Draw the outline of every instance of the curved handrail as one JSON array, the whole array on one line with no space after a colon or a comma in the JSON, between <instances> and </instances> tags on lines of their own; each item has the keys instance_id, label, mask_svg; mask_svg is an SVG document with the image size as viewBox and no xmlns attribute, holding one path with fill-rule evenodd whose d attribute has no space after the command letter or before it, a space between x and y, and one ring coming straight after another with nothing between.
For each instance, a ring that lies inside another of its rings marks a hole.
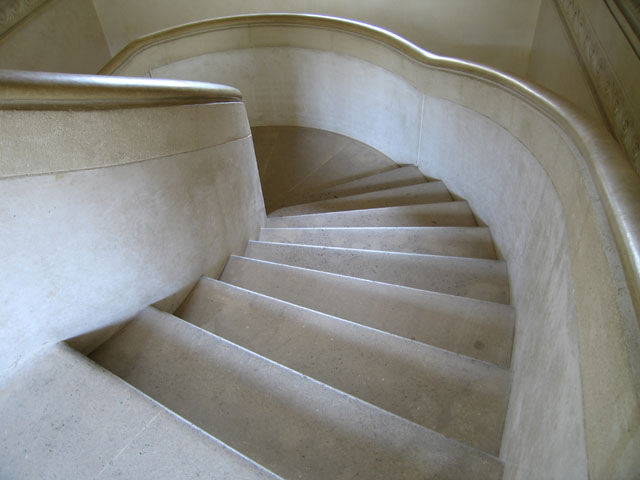
<instances>
[{"instance_id":1,"label":"curved handrail","mask_svg":"<svg viewBox=\"0 0 640 480\"><path fill-rule=\"evenodd\" d=\"M203 82L164 80L144 78L117 77L8 70L0 70L0 110L88 110L151 107L187 104L198 104L241 101L242 95L236 88Z\"/></svg>"},{"instance_id":2,"label":"curved handrail","mask_svg":"<svg viewBox=\"0 0 640 480\"><path fill-rule=\"evenodd\" d=\"M461 60L439 56L428 52L397 35L378 27L355 21L326 16L303 14L257 14L220 18L191 23L153 33L139 38L128 45L103 67L100 74L112 74L121 66L147 48L180 38L192 36L212 31L242 27L276 25L302 26L327 29L350 33L375 41L400 52L429 68L434 68L469 77L494 85L518 97L551 119L572 141L588 164L602 199L619 251L636 312L636 318L640 319L640 178L615 140L603 127L595 123L570 104L557 96L527 81L513 77L488 67Z\"/></svg>"}]
</instances>

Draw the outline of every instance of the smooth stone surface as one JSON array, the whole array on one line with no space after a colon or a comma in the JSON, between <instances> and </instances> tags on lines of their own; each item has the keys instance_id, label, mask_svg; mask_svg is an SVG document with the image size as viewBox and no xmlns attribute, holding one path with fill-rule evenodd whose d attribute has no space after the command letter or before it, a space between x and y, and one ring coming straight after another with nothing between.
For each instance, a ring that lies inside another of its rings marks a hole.
<instances>
[{"instance_id":1,"label":"smooth stone surface","mask_svg":"<svg viewBox=\"0 0 640 480\"><path fill-rule=\"evenodd\" d=\"M0 391L0 412L2 435L0 442L0 479L95 479L120 478L155 479L196 478L235 479L277 479L277 477L167 410L143 394L64 344L56 344L26 365L15 379Z\"/></svg>"},{"instance_id":2,"label":"smooth stone surface","mask_svg":"<svg viewBox=\"0 0 640 480\"><path fill-rule=\"evenodd\" d=\"M126 165L173 155L180 155L245 139L250 143L249 135L250 131L244 105L238 102L197 105L183 105L149 108L128 108L107 110L64 111L0 110L0 122L2 126L2 154L0 158L0 177L35 175L62 175L74 171Z\"/></svg>"},{"instance_id":3,"label":"smooth stone surface","mask_svg":"<svg viewBox=\"0 0 640 480\"><path fill-rule=\"evenodd\" d=\"M372 192L292 206L279 209L271 213L271 217L342 211L356 210L395 206L444 202L449 202L453 200L443 183L438 181L431 182Z\"/></svg>"},{"instance_id":4,"label":"smooth stone surface","mask_svg":"<svg viewBox=\"0 0 640 480\"><path fill-rule=\"evenodd\" d=\"M509 303L509 290L506 265L503 261L400 253L351 249L249 241L244 256L257 259L377 281L494 302Z\"/></svg>"},{"instance_id":5,"label":"smooth stone surface","mask_svg":"<svg viewBox=\"0 0 640 480\"><path fill-rule=\"evenodd\" d=\"M298 127L266 127L252 127L252 134L266 207L269 212L281 206L299 202L312 192L321 191L329 187L383 171L397 168L395 162L369 146L347 137L330 132Z\"/></svg>"},{"instance_id":6,"label":"smooth stone surface","mask_svg":"<svg viewBox=\"0 0 640 480\"><path fill-rule=\"evenodd\" d=\"M111 57L100 20L92 3L85 0L59 0L52 2L36 2L29 0L0 1L0 24L6 28L26 8L42 5L25 18L0 35L0 63L3 69L33 70L39 71L95 74Z\"/></svg>"},{"instance_id":7,"label":"smooth stone surface","mask_svg":"<svg viewBox=\"0 0 640 480\"><path fill-rule=\"evenodd\" d=\"M484 227L357 227L344 228L335 227L331 228L264 228L260 230L259 241L363 249L463 257L495 259L496 255L492 239L488 228Z\"/></svg>"},{"instance_id":8,"label":"smooth stone surface","mask_svg":"<svg viewBox=\"0 0 640 480\"><path fill-rule=\"evenodd\" d=\"M297 306L207 278L202 278L176 315L204 329L317 380L454 439L494 455L498 455L508 395L509 376L506 370L442 350Z\"/></svg>"},{"instance_id":9,"label":"smooth stone surface","mask_svg":"<svg viewBox=\"0 0 640 480\"><path fill-rule=\"evenodd\" d=\"M342 134L367 144L400 164L415 164L420 139L419 124L422 113L423 93L400 76L371 62L349 55L326 51L316 41L311 49L288 46L292 43L290 27L251 25L249 37L256 43L266 39L267 44L257 48L237 46L231 50L216 52L215 39L221 32L212 32L207 38L191 35L192 40L209 47L201 54L177 50L172 42L165 42L167 56L157 57L158 49L149 48L115 73L121 75L150 73L153 78L194 80L231 85L242 92L251 126L291 125L311 127ZM343 36L331 28L330 34L334 40ZM321 38L327 31L311 27ZM146 63L144 71L140 71L138 62ZM301 38L311 39L302 33Z\"/></svg>"},{"instance_id":10,"label":"smooth stone surface","mask_svg":"<svg viewBox=\"0 0 640 480\"><path fill-rule=\"evenodd\" d=\"M502 471L500 462L496 459L294 372L168 314L149 308L118 334L93 354L93 358L165 405L283 477L316 479L337 478L427 478L460 479L473 477L499 479Z\"/></svg>"},{"instance_id":11,"label":"smooth stone surface","mask_svg":"<svg viewBox=\"0 0 640 480\"><path fill-rule=\"evenodd\" d=\"M531 49L531 56L526 76L531 80L561 95L580 107L595 119L604 120L603 112L584 66L566 23L554 0L542 0L540 8L539 17Z\"/></svg>"},{"instance_id":12,"label":"smooth stone surface","mask_svg":"<svg viewBox=\"0 0 640 480\"><path fill-rule=\"evenodd\" d=\"M295 203L302 203L307 195L317 192L323 192L332 187L381 173L392 171L398 168L397 164L390 158L373 148L349 137L346 145L329 160L317 169L302 182L291 189L286 199L288 205L295 199ZM291 140L298 142L295 134ZM305 155L309 156L311 152L307 151Z\"/></svg>"},{"instance_id":13,"label":"smooth stone surface","mask_svg":"<svg viewBox=\"0 0 640 480\"><path fill-rule=\"evenodd\" d=\"M222 271L229 255L242 253L248 239L256 238L264 220L264 206L260 195L258 174L249 137L216 146L125 165L57 174L0 179L2 276L0 282L0 376L10 376L18 364L42 347L122 322L146 307L194 284L204 273L215 277ZM60 144L69 139L61 135Z\"/></svg>"},{"instance_id":14,"label":"smooth stone surface","mask_svg":"<svg viewBox=\"0 0 640 480\"><path fill-rule=\"evenodd\" d=\"M584 388L594 377L581 366L581 356L595 359L599 368L610 371L594 384L593 395L602 402L596 414L611 426L612 415L625 409L611 409L612 390L603 389L604 381L618 377L624 370L622 362L613 370L607 359L613 359L611 348L592 345L580 349L577 311L578 295L583 295L602 306L608 303L603 297L606 274L582 275L578 284L573 276L567 224L574 221L576 238L588 233L581 225L590 202L584 191L584 178L575 165L575 153L562 147L564 140L549 120L538 118L531 107L509 108L515 118L501 127L484 114L445 101L432 99L427 103L430 114L424 116L425 151L420 163L425 172L444 179L450 189L468 200L476 213L490 226L492 235L508 264L513 304L517 314L512 361L513 383L503 436L501 454L505 460L505 478L512 480L528 480L544 465L546 474L553 478L588 478L585 426L591 422L585 412ZM597 335L601 342L616 338L617 313L600 314L597 309L591 309L583 320L588 325L607 325L606 334ZM598 428L594 438L610 438L609 442L600 446L598 452L613 449L620 435L609 436L603 428ZM507 128L518 129L522 137L516 139ZM592 254L583 260L589 265L598 257ZM486 92L486 98L498 98L499 92ZM460 130L467 131L466 142L460 142ZM558 192L563 190L567 203L564 207ZM470 171L482 172L469 181Z\"/></svg>"},{"instance_id":15,"label":"smooth stone surface","mask_svg":"<svg viewBox=\"0 0 640 480\"><path fill-rule=\"evenodd\" d=\"M222 281L321 312L417 341L425 343L509 368L514 324L514 312L511 306L459 297L301 268L271 263L243 257L231 256L221 277Z\"/></svg>"},{"instance_id":16,"label":"smooth stone surface","mask_svg":"<svg viewBox=\"0 0 640 480\"><path fill-rule=\"evenodd\" d=\"M266 227L374 227L417 226L476 226L476 222L468 205L465 201L456 201L433 204L378 208L363 210L357 210L345 212L333 212L327 213L268 218L266 222Z\"/></svg>"},{"instance_id":17,"label":"smooth stone surface","mask_svg":"<svg viewBox=\"0 0 640 480\"><path fill-rule=\"evenodd\" d=\"M389 170L383 172L347 182L316 192L308 193L302 197L303 201L308 202L326 200L351 195L355 195L393 188L423 183L427 181L423 174L414 165L409 165Z\"/></svg>"}]
</instances>

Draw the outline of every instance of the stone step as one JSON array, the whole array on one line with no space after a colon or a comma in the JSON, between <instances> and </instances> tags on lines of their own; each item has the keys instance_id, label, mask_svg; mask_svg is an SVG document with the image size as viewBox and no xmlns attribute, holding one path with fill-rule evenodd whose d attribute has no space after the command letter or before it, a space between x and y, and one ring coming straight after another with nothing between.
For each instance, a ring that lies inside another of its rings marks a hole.
<instances>
[{"instance_id":1,"label":"stone step","mask_svg":"<svg viewBox=\"0 0 640 480\"><path fill-rule=\"evenodd\" d=\"M431 204L389 207L326 213L267 218L265 226L270 228L291 227L373 227L438 226L477 226L476 221L466 201L456 201Z\"/></svg>"},{"instance_id":2,"label":"stone step","mask_svg":"<svg viewBox=\"0 0 640 480\"><path fill-rule=\"evenodd\" d=\"M259 237L260 241L298 244L401 252L409 253L495 259L496 255L492 239L488 228L484 227L351 227L345 228L331 227L327 228L262 228Z\"/></svg>"},{"instance_id":3,"label":"stone step","mask_svg":"<svg viewBox=\"0 0 640 480\"><path fill-rule=\"evenodd\" d=\"M211 279L202 278L176 315L208 331L310 377L461 442L494 455L498 455L508 393L508 372L502 368L321 313Z\"/></svg>"},{"instance_id":4,"label":"stone step","mask_svg":"<svg viewBox=\"0 0 640 480\"><path fill-rule=\"evenodd\" d=\"M439 181L399 187L337 198L295 205L281 208L271 213L269 217L276 217L342 211L357 210L396 206L449 202L453 200L449 192L443 183Z\"/></svg>"},{"instance_id":5,"label":"stone step","mask_svg":"<svg viewBox=\"0 0 640 480\"><path fill-rule=\"evenodd\" d=\"M5 385L0 396L0 417L2 421L2 437L0 441L0 479L82 479L133 478L138 479L219 478L275 479L279 478L186 421L64 344L58 344L48 348L39 358L31 361L9 385Z\"/></svg>"},{"instance_id":6,"label":"stone step","mask_svg":"<svg viewBox=\"0 0 640 480\"><path fill-rule=\"evenodd\" d=\"M326 189L322 191L310 193L304 196L305 201L309 202L323 200L345 196L360 194L382 190L427 182L427 180L417 167L412 165L408 165L358 179L340 184Z\"/></svg>"},{"instance_id":7,"label":"stone step","mask_svg":"<svg viewBox=\"0 0 640 480\"><path fill-rule=\"evenodd\" d=\"M410 339L462 354L508 368L510 363L514 323L514 314L512 306L475 300L312 270L267 262L241 257L231 256L221 277L222 281L308 308Z\"/></svg>"},{"instance_id":8,"label":"stone step","mask_svg":"<svg viewBox=\"0 0 640 480\"><path fill-rule=\"evenodd\" d=\"M309 378L168 314L149 308L92 355L94 359L166 406L284 478L324 479L329 478L490 478L501 478L502 464L493 457Z\"/></svg>"},{"instance_id":9,"label":"stone step","mask_svg":"<svg viewBox=\"0 0 640 480\"><path fill-rule=\"evenodd\" d=\"M482 259L415 254L305 245L249 241L244 256L251 258L365 279L493 302L509 303L509 291L506 265L504 261Z\"/></svg>"}]
</instances>

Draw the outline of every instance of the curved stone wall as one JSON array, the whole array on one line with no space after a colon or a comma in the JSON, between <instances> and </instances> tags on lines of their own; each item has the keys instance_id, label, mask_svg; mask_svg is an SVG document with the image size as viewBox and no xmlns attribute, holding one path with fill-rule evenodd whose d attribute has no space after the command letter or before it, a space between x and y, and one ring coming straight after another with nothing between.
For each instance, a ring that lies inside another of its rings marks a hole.
<instances>
[{"instance_id":1,"label":"curved stone wall","mask_svg":"<svg viewBox=\"0 0 640 480\"><path fill-rule=\"evenodd\" d=\"M0 377L9 376L40 349L57 342L95 332L75 341L75 347L90 350L123 322L154 302L163 301L160 307L172 311L202 275L219 276L230 254L241 254L248 240L255 239L264 221L264 209L252 141L243 103L237 102L100 110L0 110L3 133L0 143L0 245L3 275L0 279Z\"/></svg>"}]
</instances>

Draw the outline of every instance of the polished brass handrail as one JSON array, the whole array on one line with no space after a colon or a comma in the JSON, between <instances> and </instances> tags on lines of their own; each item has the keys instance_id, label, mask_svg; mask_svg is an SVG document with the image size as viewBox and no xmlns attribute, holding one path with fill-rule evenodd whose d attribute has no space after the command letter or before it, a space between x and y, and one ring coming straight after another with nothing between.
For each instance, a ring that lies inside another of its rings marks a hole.
<instances>
[{"instance_id":1,"label":"polished brass handrail","mask_svg":"<svg viewBox=\"0 0 640 480\"><path fill-rule=\"evenodd\" d=\"M0 70L0 110L94 110L149 107L241 101L242 95L237 89L222 85L200 82L165 80L142 78L121 77L8 70Z\"/></svg>"}]
</instances>

